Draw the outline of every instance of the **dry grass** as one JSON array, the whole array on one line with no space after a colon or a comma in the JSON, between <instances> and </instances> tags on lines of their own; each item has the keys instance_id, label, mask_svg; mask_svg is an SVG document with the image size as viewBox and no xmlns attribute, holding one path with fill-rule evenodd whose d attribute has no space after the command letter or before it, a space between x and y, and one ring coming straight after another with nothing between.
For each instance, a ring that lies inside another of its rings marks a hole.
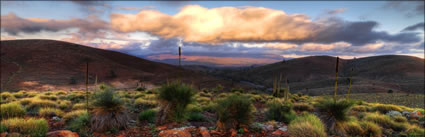
<instances>
[{"instance_id":1,"label":"dry grass","mask_svg":"<svg viewBox=\"0 0 425 137\"><path fill-rule=\"evenodd\" d=\"M362 100L368 102L386 104L390 104L401 105L413 108L424 108L425 106L424 102L425 94L416 94L398 93L358 93L354 94L351 94L349 98L357 100ZM339 95L338 98L345 98L345 95Z\"/></svg>"}]
</instances>

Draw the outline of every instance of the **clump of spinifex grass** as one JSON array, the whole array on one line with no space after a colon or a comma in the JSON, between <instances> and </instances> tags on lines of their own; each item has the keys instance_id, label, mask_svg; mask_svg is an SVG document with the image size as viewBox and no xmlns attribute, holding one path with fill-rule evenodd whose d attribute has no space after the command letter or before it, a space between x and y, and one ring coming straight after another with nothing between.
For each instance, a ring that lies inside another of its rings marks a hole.
<instances>
[{"instance_id":1,"label":"clump of spinifex grass","mask_svg":"<svg viewBox=\"0 0 425 137\"><path fill-rule=\"evenodd\" d=\"M0 114L2 119L5 118L16 117L20 117L24 116L26 112L24 108L19 104L15 103L9 103L7 104L1 104L0 107Z\"/></svg>"},{"instance_id":2,"label":"clump of spinifex grass","mask_svg":"<svg viewBox=\"0 0 425 137\"><path fill-rule=\"evenodd\" d=\"M1 125L5 127L9 133L16 132L22 134L23 136L40 137L45 137L48 130L48 124L46 120L44 119L39 119L31 118L27 119L19 118L13 118L9 119L1 121Z\"/></svg>"},{"instance_id":3,"label":"clump of spinifex grass","mask_svg":"<svg viewBox=\"0 0 425 137\"><path fill-rule=\"evenodd\" d=\"M94 108L91 113L92 117L91 118L91 124L92 130L97 131L105 131L115 129L123 129L127 128L128 124L126 123L129 121L129 117L127 113L127 110L124 105L122 101L115 95L114 90L112 87L108 87L98 92L95 96L95 99L93 103Z\"/></svg>"},{"instance_id":4,"label":"clump of spinifex grass","mask_svg":"<svg viewBox=\"0 0 425 137\"><path fill-rule=\"evenodd\" d=\"M227 97L218 101L216 108L218 119L217 124L217 128L220 130L227 131L227 129L237 129L241 127L243 125L248 125L252 122L253 118L253 113L255 112L255 108L252 104L250 99L244 96L235 94Z\"/></svg>"},{"instance_id":5,"label":"clump of spinifex grass","mask_svg":"<svg viewBox=\"0 0 425 137\"><path fill-rule=\"evenodd\" d=\"M186 120L186 108L189 104L193 102L193 97L195 93L192 87L189 85L176 81L162 86L159 90L159 94L158 96L160 107L160 111L159 109L157 120L157 124L161 125L171 121L180 122Z\"/></svg>"}]
</instances>

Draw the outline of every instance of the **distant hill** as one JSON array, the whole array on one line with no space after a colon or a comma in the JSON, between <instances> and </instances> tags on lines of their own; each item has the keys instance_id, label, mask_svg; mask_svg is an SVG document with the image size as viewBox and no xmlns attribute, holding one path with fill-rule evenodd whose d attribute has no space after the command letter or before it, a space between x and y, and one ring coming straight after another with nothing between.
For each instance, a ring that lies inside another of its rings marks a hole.
<instances>
[{"instance_id":1,"label":"distant hill","mask_svg":"<svg viewBox=\"0 0 425 137\"><path fill-rule=\"evenodd\" d=\"M393 55L386 55L384 56L377 56L361 58L354 60L347 60L341 59L339 66L339 92L346 92L348 88L348 79L351 70L354 66L353 77L353 92L386 92L391 89L395 92L405 92L424 93L424 59L409 56ZM277 76L280 72L289 79L291 91L313 94L319 94L330 93L334 90L336 57L326 56L311 56L309 57L299 58L258 67L242 69L243 70L234 70L218 73L221 75L227 75L224 77L232 77L240 81L249 81L261 85L265 85L272 88L273 76Z\"/></svg>"},{"instance_id":2,"label":"distant hill","mask_svg":"<svg viewBox=\"0 0 425 137\"><path fill-rule=\"evenodd\" d=\"M230 83L214 77L194 72L193 70L187 70L172 65L154 62L118 52L94 48L76 44L61 41L47 40L10 40L6 41L1 41L1 82L2 90L39 89L81 89L85 82L86 59L90 59L89 66L89 81L92 86L97 78L99 83L106 82L114 85L119 88L134 88L141 83L149 85L155 85L178 79L180 74L182 80L188 83L191 83L198 88L209 87L214 87L218 84L226 85L230 87Z\"/></svg>"}]
</instances>

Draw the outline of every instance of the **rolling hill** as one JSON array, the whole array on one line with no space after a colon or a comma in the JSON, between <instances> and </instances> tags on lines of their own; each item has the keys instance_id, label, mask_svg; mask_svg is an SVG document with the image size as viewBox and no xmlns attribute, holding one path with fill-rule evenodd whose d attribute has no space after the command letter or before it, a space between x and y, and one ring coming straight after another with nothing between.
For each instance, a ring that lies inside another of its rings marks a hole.
<instances>
[{"instance_id":1,"label":"rolling hill","mask_svg":"<svg viewBox=\"0 0 425 137\"><path fill-rule=\"evenodd\" d=\"M118 88L134 88L142 83L147 86L152 85L156 85L170 81L180 79L185 82L191 83L199 88L208 87L213 87L220 83L220 84L229 86L230 83L218 78L197 73L191 70L184 69L171 65L149 61L144 59L113 51L94 48L66 42L50 40L8 40L6 41L1 41L1 80L2 90L40 89L47 90L52 89L80 89L84 87L85 79L86 61L89 60L89 81L90 85L94 84L97 78L98 83L103 82L112 84Z\"/></svg>"},{"instance_id":2,"label":"rolling hill","mask_svg":"<svg viewBox=\"0 0 425 137\"><path fill-rule=\"evenodd\" d=\"M346 92L348 88L348 79L352 68L354 67L353 76L353 85L352 92L360 92L364 93L375 92L386 92L390 90L397 92L424 93L424 59L409 56L393 55L385 55L383 56L376 56L361 58L353 60L349 60L341 59L339 66L339 92ZM335 68L336 58L329 56L311 56L309 57L299 58L258 67L249 68L238 70L228 70L225 72L219 72L218 75L225 75L225 77L232 77L240 81L247 81L272 88L273 78L281 73L289 79L291 91L312 94L312 95L321 94L332 93L334 89L335 79Z\"/></svg>"}]
</instances>

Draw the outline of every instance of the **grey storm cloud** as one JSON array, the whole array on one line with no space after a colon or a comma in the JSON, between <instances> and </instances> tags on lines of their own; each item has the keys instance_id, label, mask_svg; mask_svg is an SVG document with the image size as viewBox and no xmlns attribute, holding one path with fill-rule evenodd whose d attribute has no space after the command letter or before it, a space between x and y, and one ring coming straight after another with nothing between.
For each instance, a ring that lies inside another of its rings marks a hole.
<instances>
[{"instance_id":1,"label":"grey storm cloud","mask_svg":"<svg viewBox=\"0 0 425 137\"><path fill-rule=\"evenodd\" d=\"M398 10L396 11L404 13L407 17L418 16L423 16L424 14L424 1L390 1L386 3L382 8L387 9Z\"/></svg>"},{"instance_id":2,"label":"grey storm cloud","mask_svg":"<svg viewBox=\"0 0 425 137\"><path fill-rule=\"evenodd\" d=\"M66 20L40 19L36 18L29 19L16 16L17 15L13 13L6 14L8 15L1 16L1 28L6 32L12 35L18 35L19 32L30 33L35 33L43 31L47 31L56 32L62 30L73 28L78 28L80 32L85 33L90 33L97 32L101 30L107 30L109 26L107 22L101 20L95 17L91 17L88 19L79 19L77 18Z\"/></svg>"},{"instance_id":3,"label":"grey storm cloud","mask_svg":"<svg viewBox=\"0 0 425 137\"><path fill-rule=\"evenodd\" d=\"M384 31L377 31L373 30L378 26L378 23L374 21L363 21L353 22L345 21L338 19L333 19L331 24L327 28L323 30L315 37L302 41L303 42L329 43L343 41L353 44L354 46L358 46L363 45L369 43L373 43L380 40L385 41L391 42L408 43L412 43L421 41L421 37L416 33L407 33L409 32L395 34L393 35L388 33Z\"/></svg>"},{"instance_id":4,"label":"grey storm cloud","mask_svg":"<svg viewBox=\"0 0 425 137\"><path fill-rule=\"evenodd\" d=\"M418 23L407 27L402 30L403 31L411 31L420 30L424 31L424 22L420 22L422 23Z\"/></svg>"}]
</instances>

